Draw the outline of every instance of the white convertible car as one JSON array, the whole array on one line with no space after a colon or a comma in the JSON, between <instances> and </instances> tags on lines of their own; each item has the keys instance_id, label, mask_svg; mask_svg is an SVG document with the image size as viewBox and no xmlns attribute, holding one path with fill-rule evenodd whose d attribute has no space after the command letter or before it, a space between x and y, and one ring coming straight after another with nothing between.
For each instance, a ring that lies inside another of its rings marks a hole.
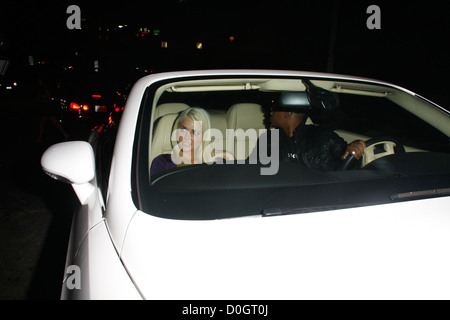
<instances>
[{"instance_id":1,"label":"white convertible car","mask_svg":"<svg viewBox=\"0 0 450 320\"><path fill-rule=\"evenodd\" d=\"M82 205L74 215L62 287L61 299L231 299L235 300L286 299L450 299L450 112L403 87L380 81L352 76L294 71L256 70L198 70L154 74L138 80L129 95L119 124L114 120L93 130L89 141L69 141L51 146L42 156L41 163L44 171L53 178L71 184ZM282 161L276 151L264 154L268 133L280 132L270 124L270 113L277 108L306 114L304 126L324 126L346 141L365 140L367 146L361 159L351 156L335 170L323 171L291 161ZM190 108L201 108L207 111L210 121L209 135L202 130L203 143L208 142L202 162L185 166L176 159L181 134L199 132L180 125L179 114ZM151 174L152 161L164 154L166 167ZM251 157L259 145L259 157Z\"/></svg>"}]
</instances>

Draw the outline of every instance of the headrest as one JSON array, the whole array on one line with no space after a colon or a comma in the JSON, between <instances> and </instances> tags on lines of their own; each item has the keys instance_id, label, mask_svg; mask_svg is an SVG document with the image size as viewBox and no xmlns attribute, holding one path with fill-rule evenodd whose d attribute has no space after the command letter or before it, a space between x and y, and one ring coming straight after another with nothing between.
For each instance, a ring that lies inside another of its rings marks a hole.
<instances>
[{"instance_id":1,"label":"headrest","mask_svg":"<svg viewBox=\"0 0 450 320\"><path fill-rule=\"evenodd\" d=\"M180 112L185 110L189 108L189 105L188 105L184 103L164 103L162 104L161 104L156 107L153 119L155 120L167 114L179 113Z\"/></svg>"},{"instance_id":2,"label":"headrest","mask_svg":"<svg viewBox=\"0 0 450 320\"><path fill-rule=\"evenodd\" d=\"M245 130L251 128L264 128L264 113L261 105L254 103L239 103L231 106L227 112L227 122L229 128L240 128Z\"/></svg>"}]
</instances>

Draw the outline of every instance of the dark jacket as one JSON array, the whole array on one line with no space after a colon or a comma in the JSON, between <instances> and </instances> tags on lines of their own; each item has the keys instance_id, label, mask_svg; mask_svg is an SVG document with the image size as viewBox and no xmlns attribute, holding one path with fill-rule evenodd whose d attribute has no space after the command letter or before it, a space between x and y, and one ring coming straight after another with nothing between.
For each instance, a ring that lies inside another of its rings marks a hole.
<instances>
[{"instance_id":1,"label":"dark jacket","mask_svg":"<svg viewBox=\"0 0 450 320\"><path fill-rule=\"evenodd\" d=\"M293 137L289 137L282 129L279 129L279 149L280 161L291 162L298 163L307 167L317 169L321 171L330 171L337 170L342 162L341 157L344 153L348 145L345 141L332 130L325 127L313 125L307 125L303 123L295 129ZM271 149L271 131L267 131L268 153ZM254 152L258 150L256 147Z\"/></svg>"}]
</instances>

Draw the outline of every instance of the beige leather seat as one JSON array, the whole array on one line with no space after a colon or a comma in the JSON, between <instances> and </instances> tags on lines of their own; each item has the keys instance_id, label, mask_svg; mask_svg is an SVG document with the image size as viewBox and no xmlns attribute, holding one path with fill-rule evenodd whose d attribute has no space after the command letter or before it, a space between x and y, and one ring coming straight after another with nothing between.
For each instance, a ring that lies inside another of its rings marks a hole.
<instances>
[{"instance_id":1,"label":"beige leather seat","mask_svg":"<svg viewBox=\"0 0 450 320\"><path fill-rule=\"evenodd\" d=\"M189 108L189 105L188 105L184 103L164 103L157 106L153 115L153 121L167 114L172 113L178 113L185 110Z\"/></svg>"},{"instance_id":2,"label":"beige leather seat","mask_svg":"<svg viewBox=\"0 0 450 320\"><path fill-rule=\"evenodd\" d=\"M227 150L229 151L233 150L234 155L237 160L243 160L247 158L256 145L260 135L265 128L264 123L264 113L261 105L254 103L239 103L231 106L227 112L227 121L228 129L239 130L235 132L234 139L227 138Z\"/></svg>"},{"instance_id":3,"label":"beige leather seat","mask_svg":"<svg viewBox=\"0 0 450 320\"><path fill-rule=\"evenodd\" d=\"M166 103L160 105L156 107L153 118L154 123L153 128L153 134L151 147L150 152L150 164L152 163L153 159L157 156L161 154L171 154L172 148L171 137L174 123L180 112L184 110L189 108L189 105L182 103Z\"/></svg>"},{"instance_id":4,"label":"beige leather seat","mask_svg":"<svg viewBox=\"0 0 450 320\"><path fill-rule=\"evenodd\" d=\"M227 124L226 113L224 110L220 110L210 109L208 113L210 117L211 127L211 129L216 129L220 131L220 132L221 133L216 136L215 137L213 132L213 139L217 139L216 143L215 141L215 146L216 144L218 150L225 150L226 148L226 134Z\"/></svg>"}]
</instances>

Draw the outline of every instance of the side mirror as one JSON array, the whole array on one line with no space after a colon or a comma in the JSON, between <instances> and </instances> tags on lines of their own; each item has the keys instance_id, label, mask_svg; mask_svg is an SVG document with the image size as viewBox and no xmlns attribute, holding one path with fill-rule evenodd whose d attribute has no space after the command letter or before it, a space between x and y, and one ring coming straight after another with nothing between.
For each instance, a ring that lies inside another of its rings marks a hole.
<instances>
[{"instance_id":1,"label":"side mirror","mask_svg":"<svg viewBox=\"0 0 450 320\"><path fill-rule=\"evenodd\" d=\"M88 183L95 178L95 161L93 149L89 143L82 141L72 141L68 142L59 143L49 147L44 153L41 158L41 165L44 172L54 179L75 185Z\"/></svg>"}]
</instances>

